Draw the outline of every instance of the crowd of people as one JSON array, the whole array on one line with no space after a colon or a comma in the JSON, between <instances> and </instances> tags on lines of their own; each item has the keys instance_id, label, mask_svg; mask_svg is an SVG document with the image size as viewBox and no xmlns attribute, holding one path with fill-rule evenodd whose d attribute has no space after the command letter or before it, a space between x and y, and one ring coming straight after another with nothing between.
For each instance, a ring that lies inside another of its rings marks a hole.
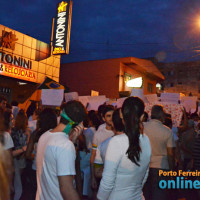
<instances>
[{"instance_id":1,"label":"crowd of people","mask_svg":"<svg viewBox=\"0 0 200 200\"><path fill-rule=\"evenodd\" d=\"M199 131L200 125L198 111L191 114L183 110L183 117L180 127L174 127L170 114L166 113L162 105L153 105L150 117L145 111L145 104L139 97L128 97L124 102L121 108L115 108L111 105L100 105L97 111L92 110L88 112L84 106L78 101L73 100L62 104L59 111L52 108L40 108L33 101L27 110L19 109L17 102L8 103L4 96L0 96L0 200L79 200L84 199L97 200L157 200L200 199L199 190L172 190L159 188L159 182L164 179L170 181L173 177L159 176L159 171L175 171L180 170L189 171L200 170L200 136Z\"/></svg>"}]
</instances>

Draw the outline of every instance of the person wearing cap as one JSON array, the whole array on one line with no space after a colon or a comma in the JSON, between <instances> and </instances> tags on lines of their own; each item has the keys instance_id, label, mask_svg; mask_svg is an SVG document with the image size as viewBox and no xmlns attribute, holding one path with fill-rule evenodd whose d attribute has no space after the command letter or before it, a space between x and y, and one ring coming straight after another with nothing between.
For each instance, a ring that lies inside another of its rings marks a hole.
<instances>
[{"instance_id":1,"label":"person wearing cap","mask_svg":"<svg viewBox=\"0 0 200 200\"><path fill-rule=\"evenodd\" d=\"M75 148L72 142L70 141L69 136L71 129L75 127L86 118L86 111L83 105L78 101L68 101L64 106L63 110L61 114L61 118L60 122L57 127L52 130L48 131L41 136L39 140L37 150L38 154L36 159L37 173L37 189L36 200L71 200L80 200L77 192L74 187L73 183L74 175L76 174L75 167L75 163L76 155Z\"/></svg>"}]
</instances>

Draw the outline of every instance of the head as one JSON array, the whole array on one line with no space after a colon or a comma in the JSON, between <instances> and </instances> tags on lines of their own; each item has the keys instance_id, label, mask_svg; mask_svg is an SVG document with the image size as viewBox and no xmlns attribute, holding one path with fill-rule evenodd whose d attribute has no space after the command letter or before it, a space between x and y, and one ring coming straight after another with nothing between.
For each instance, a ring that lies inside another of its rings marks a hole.
<instances>
[{"instance_id":1,"label":"head","mask_svg":"<svg viewBox=\"0 0 200 200\"><path fill-rule=\"evenodd\" d=\"M143 117L142 122L147 122L149 118L148 113L146 112L144 112L144 116Z\"/></svg>"},{"instance_id":2,"label":"head","mask_svg":"<svg viewBox=\"0 0 200 200\"><path fill-rule=\"evenodd\" d=\"M172 119L170 117L166 117L164 123L164 125L170 128L171 130L173 125L172 123Z\"/></svg>"},{"instance_id":3,"label":"head","mask_svg":"<svg viewBox=\"0 0 200 200\"><path fill-rule=\"evenodd\" d=\"M26 114L24 110L22 108L18 113L15 120L15 127L17 130L21 130L25 132L26 129L28 124L28 119Z\"/></svg>"},{"instance_id":4,"label":"head","mask_svg":"<svg viewBox=\"0 0 200 200\"><path fill-rule=\"evenodd\" d=\"M41 109L36 109L33 114L32 117L33 120L37 120L39 115L41 111Z\"/></svg>"},{"instance_id":5,"label":"head","mask_svg":"<svg viewBox=\"0 0 200 200\"><path fill-rule=\"evenodd\" d=\"M66 103L63 108L63 113L62 111L61 116L60 123L66 125L66 127L63 131L67 133L68 134L71 129L75 127L87 117L87 113L85 108L81 102L74 100Z\"/></svg>"},{"instance_id":6,"label":"head","mask_svg":"<svg viewBox=\"0 0 200 200\"><path fill-rule=\"evenodd\" d=\"M4 121L5 119L4 123L6 131L9 131L13 126L13 116L12 112L8 111L5 111L4 114Z\"/></svg>"},{"instance_id":7,"label":"head","mask_svg":"<svg viewBox=\"0 0 200 200\"><path fill-rule=\"evenodd\" d=\"M28 108L26 112L28 118L33 115L34 111L36 110L37 106L35 101L31 101L31 103Z\"/></svg>"},{"instance_id":8,"label":"head","mask_svg":"<svg viewBox=\"0 0 200 200\"><path fill-rule=\"evenodd\" d=\"M95 127L96 131L101 123L97 114L94 110L92 110L88 112L89 125L92 127Z\"/></svg>"},{"instance_id":9,"label":"head","mask_svg":"<svg viewBox=\"0 0 200 200\"><path fill-rule=\"evenodd\" d=\"M102 117L105 122L107 127L112 127L113 123L112 125L112 116L114 111L114 107L111 105L106 105L104 108L102 115Z\"/></svg>"},{"instance_id":10,"label":"head","mask_svg":"<svg viewBox=\"0 0 200 200\"><path fill-rule=\"evenodd\" d=\"M4 111L6 108L7 101L6 97L5 97L1 95L0 98L0 106Z\"/></svg>"},{"instance_id":11,"label":"head","mask_svg":"<svg viewBox=\"0 0 200 200\"><path fill-rule=\"evenodd\" d=\"M3 108L0 107L0 143L1 143L5 142L3 141L4 137L3 136L5 130L6 132L5 127L5 123L4 112Z\"/></svg>"},{"instance_id":12,"label":"head","mask_svg":"<svg viewBox=\"0 0 200 200\"><path fill-rule=\"evenodd\" d=\"M152 107L151 114L151 119L156 119L162 122L164 122L165 118L165 113L162 105L155 105Z\"/></svg>"},{"instance_id":13,"label":"head","mask_svg":"<svg viewBox=\"0 0 200 200\"><path fill-rule=\"evenodd\" d=\"M199 117L197 113L192 113L190 117L193 121L197 121L198 123Z\"/></svg>"},{"instance_id":14,"label":"head","mask_svg":"<svg viewBox=\"0 0 200 200\"><path fill-rule=\"evenodd\" d=\"M45 108L44 110L39 113L38 120L38 127L41 131L41 133L43 133L49 130L50 129L52 129L56 127L57 125L57 117L53 109L49 108Z\"/></svg>"},{"instance_id":15,"label":"head","mask_svg":"<svg viewBox=\"0 0 200 200\"><path fill-rule=\"evenodd\" d=\"M139 165L138 162L140 159L140 152L141 150L139 142L141 122L143 117L144 109L144 103L140 98L136 97L128 97L124 102L122 108L122 113L123 121L125 128L125 133L128 137L129 141L129 146L127 151L128 157L131 161L137 165Z\"/></svg>"},{"instance_id":16,"label":"head","mask_svg":"<svg viewBox=\"0 0 200 200\"><path fill-rule=\"evenodd\" d=\"M114 111L112 117L113 125L115 132L115 133L124 132L124 125L120 116L120 109L118 109Z\"/></svg>"},{"instance_id":17,"label":"head","mask_svg":"<svg viewBox=\"0 0 200 200\"><path fill-rule=\"evenodd\" d=\"M8 111L12 112L12 108L11 104L7 103L6 106L6 111Z\"/></svg>"},{"instance_id":18,"label":"head","mask_svg":"<svg viewBox=\"0 0 200 200\"><path fill-rule=\"evenodd\" d=\"M18 106L18 102L16 101L12 101L11 104L13 106Z\"/></svg>"},{"instance_id":19,"label":"head","mask_svg":"<svg viewBox=\"0 0 200 200\"><path fill-rule=\"evenodd\" d=\"M98 113L99 119L101 123L104 123L103 118L103 111L106 106L107 105L103 104L99 106L98 109Z\"/></svg>"}]
</instances>

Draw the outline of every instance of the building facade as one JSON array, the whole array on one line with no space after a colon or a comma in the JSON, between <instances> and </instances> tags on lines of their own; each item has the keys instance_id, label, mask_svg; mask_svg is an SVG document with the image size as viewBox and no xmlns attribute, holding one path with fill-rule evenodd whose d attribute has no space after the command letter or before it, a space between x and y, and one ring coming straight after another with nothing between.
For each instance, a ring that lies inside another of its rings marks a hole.
<instances>
[{"instance_id":1,"label":"building facade","mask_svg":"<svg viewBox=\"0 0 200 200\"><path fill-rule=\"evenodd\" d=\"M131 57L126 57L124 58L120 58L100 60L80 62L73 63L61 64L60 75L60 83L69 87L71 91L77 91L81 95L90 95L92 90L98 91L100 95L105 95L109 98L119 98L124 92L129 92L133 89L127 87L126 84L127 81L138 77L142 77L143 81L143 86L144 94L156 93L156 83L164 80L164 77L154 64L148 60Z\"/></svg>"},{"instance_id":2,"label":"building facade","mask_svg":"<svg viewBox=\"0 0 200 200\"><path fill-rule=\"evenodd\" d=\"M184 62L164 63L158 63L157 65L158 67L165 77L165 79L163 82L163 88L165 92L176 93L182 93L186 95L186 96L191 95L200 97L199 92L200 94L200 61L194 61L190 62Z\"/></svg>"},{"instance_id":3,"label":"building facade","mask_svg":"<svg viewBox=\"0 0 200 200\"><path fill-rule=\"evenodd\" d=\"M31 94L36 89L37 85L44 81L45 77L49 77L58 82L59 82L60 60L60 55L51 55L50 45L24 34L14 30L0 24L0 93L7 97L9 101L14 100L23 103Z\"/></svg>"}]
</instances>

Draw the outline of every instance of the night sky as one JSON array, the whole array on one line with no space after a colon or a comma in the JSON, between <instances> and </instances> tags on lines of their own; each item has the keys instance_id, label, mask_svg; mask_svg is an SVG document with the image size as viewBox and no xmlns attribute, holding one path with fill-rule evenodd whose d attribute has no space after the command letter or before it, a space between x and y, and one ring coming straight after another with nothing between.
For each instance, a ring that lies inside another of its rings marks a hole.
<instances>
[{"instance_id":1,"label":"night sky","mask_svg":"<svg viewBox=\"0 0 200 200\"><path fill-rule=\"evenodd\" d=\"M91 60L132 56L141 58L156 57L159 61L166 62L200 60L198 49L200 49L200 26L197 22L198 16L200 19L200 0L125 0L121 1L117 0L74 0L72 11L72 23L71 32L70 51L69 55L62 56L62 63ZM45 42L50 43L51 29L52 18L56 15L56 7L59 0L31 0L27 1L17 0L0 0L0 24L1 24Z\"/></svg>"}]
</instances>

